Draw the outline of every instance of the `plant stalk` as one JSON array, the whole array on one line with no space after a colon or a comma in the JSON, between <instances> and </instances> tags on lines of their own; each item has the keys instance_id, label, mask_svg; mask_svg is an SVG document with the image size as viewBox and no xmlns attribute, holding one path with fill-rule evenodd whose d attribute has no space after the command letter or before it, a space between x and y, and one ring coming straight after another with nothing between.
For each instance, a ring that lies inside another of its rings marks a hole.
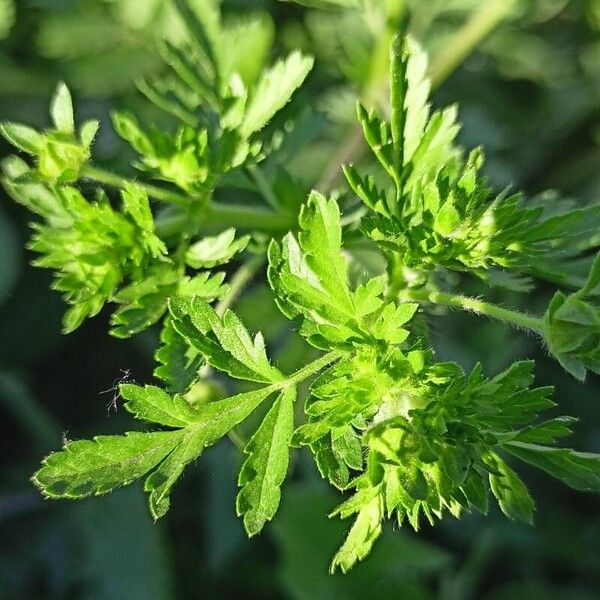
<instances>
[{"instance_id":1,"label":"plant stalk","mask_svg":"<svg viewBox=\"0 0 600 600\"><path fill-rule=\"evenodd\" d=\"M470 55L477 47L509 14L514 7L516 0L488 0L475 12L463 27L453 34L447 44L446 48L431 65L430 72L432 87L436 87L442 84Z\"/></svg>"},{"instance_id":2,"label":"plant stalk","mask_svg":"<svg viewBox=\"0 0 600 600\"><path fill-rule=\"evenodd\" d=\"M456 308L501 321L520 329L528 330L543 335L543 323L542 319L512 310L503 308L488 302L475 298L435 291L422 291L409 289L401 292L399 296L401 300L408 301L424 302Z\"/></svg>"},{"instance_id":3,"label":"plant stalk","mask_svg":"<svg viewBox=\"0 0 600 600\"><path fill-rule=\"evenodd\" d=\"M292 214L278 213L258 207L251 207L243 205L225 204L212 201L198 217L203 227L232 227L245 230L251 229L271 233L277 232L282 233L291 229L295 226L295 220ZM198 198L148 184L131 180L121 176L96 167L86 166L82 171L82 177L87 178L112 187L121 188L129 184L134 183L142 188L153 199L183 207L188 207ZM156 233L161 237L170 237L179 233L189 223L189 215L183 212L168 215L163 218L156 219Z\"/></svg>"}]
</instances>

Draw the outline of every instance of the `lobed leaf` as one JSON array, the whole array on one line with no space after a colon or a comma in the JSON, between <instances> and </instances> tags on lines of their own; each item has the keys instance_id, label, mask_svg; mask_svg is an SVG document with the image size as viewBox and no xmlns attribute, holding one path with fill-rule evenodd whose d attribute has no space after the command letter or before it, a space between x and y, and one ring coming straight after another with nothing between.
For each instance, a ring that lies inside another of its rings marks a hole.
<instances>
[{"instance_id":1,"label":"lobed leaf","mask_svg":"<svg viewBox=\"0 0 600 600\"><path fill-rule=\"evenodd\" d=\"M578 452L571 449L550 447L514 441L503 444L504 449L521 460L533 466L543 470L572 488L582 491L600 492L600 454Z\"/></svg>"},{"instance_id":2,"label":"lobed leaf","mask_svg":"<svg viewBox=\"0 0 600 600\"><path fill-rule=\"evenodd\" d=\"M135 432L120 436L100 436L91 440L68 442L62 451L51 454L44 460L41 468L33 477L33 481L46 497L74 499L106 493L117 487L126 485L143 476L167 456L182 440L182 431L143 433Z\"/></svg>"},{"instance_id":3,"label":"lobed leaf","mask_svg":"<svg viewBox=\"0 0 600 600\"><path fill-rule=\"evenodd\" d=\"M295 51L285 59L279 61L262 75L250 99L240 131L243 137L247 138L264 128L274 115L278 112L288 103L296 89L301 86L313 66L313 59L304 56L299 52Z\"/></svg>"},{"instance_id":4,"label":"lobed leaf","mask_svg":"<svg viewBox=\"0 0 600 600\"><path fill-rule=\"evenodd\" d=\"M120 394L124 398L126 410L133 414L135 418L175 428L182 428L197 422L198 414L184 398L178 395L172 396L160 388L148 385L143 387L132 384L121 384L119 388Z\"/></svg>"},{"instance_id":5,"label":"lobed leaf","mask_svg":"<svg viewBox=\"0 0 600 600\"><path fill-rule=\"evenodd\" d=\"M280 488L286 475L289 461L289 447L293 431L295 388L291 387L284 390L273 404L259 428L249 442L244 450L248 456L240 471L238 484L241 488L236 501L237 514L243 518L245 528L249 536L257 535L267 522L273 518L279 505L281 494Z\"/></svg>"}]
</instances>

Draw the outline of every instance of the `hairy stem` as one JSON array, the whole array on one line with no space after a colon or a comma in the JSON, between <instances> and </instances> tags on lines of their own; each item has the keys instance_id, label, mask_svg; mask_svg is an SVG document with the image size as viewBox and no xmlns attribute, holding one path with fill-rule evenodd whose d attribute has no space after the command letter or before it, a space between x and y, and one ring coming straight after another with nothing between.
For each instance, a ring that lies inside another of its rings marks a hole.
<instances>
[{"instance_id":1,"label":"hairy stem","mask_svg":"<svg viewBox=\"0 0 600 600\"><path fill-rule=\"evenodd\" d=\"M543 324L542 319L530 316L520 312L500 307L491 303L474 298L435 291L422 291L409 289L401 292L399 296L401 300L407 300L419 302L423 302L457 308L504 322L520 329L530 330L539 334L543 334Z\"/></svg>"}]
</instances>

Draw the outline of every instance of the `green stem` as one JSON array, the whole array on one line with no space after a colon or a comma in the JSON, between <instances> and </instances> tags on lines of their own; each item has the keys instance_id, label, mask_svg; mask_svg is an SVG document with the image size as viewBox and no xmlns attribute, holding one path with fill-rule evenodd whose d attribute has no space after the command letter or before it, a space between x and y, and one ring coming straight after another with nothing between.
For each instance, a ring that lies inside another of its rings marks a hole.
<instances>
[{"instance_id":1,"label":"green stem","mask_svg":"<svg viewBox=\"0 0 600 600\"><path fill-rule=\"evenodd\" d=\"M439 54L431 66L430 71L432 86L437 87L447 79L491 32L500 23L506 18L515 5L515 0L490 0L482 5L471 17L464 26L451 36L444 47L444 51Z\"/></svg>"},{"instance_id":2,"label":"green stem","mask_svg":"<svg viewBox=\"0 0 600 600\"><path fill-rule=\"evenodd\" d=\"M227 294L217 305L215 311L221 316L232 306L244 288L252 279L256 273L265 262L265 256L261 254L253 257L236 271L229 283L230 288Z\"/></svg>"},{"instance_id":3,"label":"green stem","mask_svg":"<svg viewBox=\"0 0 600 600\"><path fill-rule=\"evenodd\" d=\"M543 323L542 319L534 317L512 310L503 308L493 304L474 298L435 291L426 291L412 290L408 289L400 293L400 299L404 300L420 302L427 302L433 304L447 306L464 310L495 319L504 322L521 329L530 330L543 335Z\"/></svg>"},{"instance_id":4,"label":"green stem","mask_svg":"<svg viewBox=\"0 0 600 600\"><path fill-rule=\"evenodd\" d=\"M238 229L282 233L295 227L295 218L288 214L275 212L261 208L230 204L223 204L212 201L198 217L204 227L234 227ZM144 183L131 180L96 167L86 166L82 171L82 176L112 187L122 188L128 184L134 183L144 189L151 198L164 202L185 207L198 200L198 198ZM156 221L156 232L161 237L169 237L181 232L182 228L189 224L189 216L185 213L174 213Z\"/></svg>"},{"instance_id":5,"label":"green stem","mask_svg":"<svg viewBox=\"0 0 600 600\"><path fill-rule=\"evenodd\" d=\"M188 206L193 199L193 197L169 190L148 184L132 180L99 168L86 165L81 172L81 176L115 188L123 188L129 184L133 184L137 185L146 191L149 197L168 203L183 206Z\"/></svg>"},{"instance_id":6,"label":"green stem","mask_svg":"<svg viewBox=\"0 0 600 600\"><path fill-rule=\"evenodd\" d=\"M338 351L332 351L319 358L298 370L283 381L277 383L272 386L276 389L282 389L300 383L309 377L319 372L332 363L340 359L343 355L343 353Z\"/></svg>"},{"instance_id":7,"label":"green stem","mask_svg":"<svg viewBox=\"0 0 600 600\"><path fill-rule=\"evenodd\" d=\"M260 168L256 165L249 165L246 169L248 174L268 204L275 210L279 210L279 204L278 199L269 181Z\"/></svg>"},{"instance_id":8,"label":"green stem","mask_svg":"<svg viewBox=\"0 0 600 600\"><path fill-rule=\"evenodd\" d=\"M267 233L283 233L295 228L296 222L292 214L278 213L258 207L251 207L243 205L224 204L213 201L206 208L201 219L201 225L206 228L226 228L231 227L242 230L261 231ZM156 232L159 237L165 238L170 237L180 232L187 222L187 215L180 213L175 213L156 218Z\"/></svg>"}]
</instances>

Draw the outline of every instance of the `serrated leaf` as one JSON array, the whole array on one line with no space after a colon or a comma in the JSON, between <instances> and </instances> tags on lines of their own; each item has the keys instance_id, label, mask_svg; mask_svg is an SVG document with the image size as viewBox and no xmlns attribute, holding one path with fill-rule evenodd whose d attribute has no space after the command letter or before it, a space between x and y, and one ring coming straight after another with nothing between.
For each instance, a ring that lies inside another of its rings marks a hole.
<instances>
[{"instance_id":1,"label":"serrated leaf","mask_svg":"<svg viewBox=\"0 0 600 600\"><path fill-rule=\"evenodd\" d=\"M145 433L135 432L122 436L100 436L91 440L69 442L62 451L51 454L45 459L41 468L33 477L33 481L46 497L74 499L106 493L117 487L126 485L146 474L176 447L183 440L181 431Z\"/></svg>"},{"instance_id":2,"label":"serrated leaf","mask_svg":"<svg viewBox=\"0 0 600 600\"><path fill-rule=\"evenodd\" d=\"M206 268L211 268L225 264L231 260L234 256L245 249L250 239L248 235L235 239L236 229L230 228L213 237L206 237L192 245L189 249L186 255L186 261L188 265L195 269Z\"/></svg>"},{"instance_id":3,"label":"serrated leaf","mask_svg":"<svg viewBox=\"0 0 600 600\"><path fill-rule=\"evenodd\" d=\"M255 391L238 395L201 406L197 411L198 418L196 424L183 430L183 437L181 443L175 450L146 480L144 488L149 494L149 504L151 513L155 519L161 518L168 511L170 504L169 496L172 488L188 463L198 458L205 448L213 444L223 437L226 433L245 419L270 395L276 390L270 387L266 387Z\"/></svg>"},{"instance_id":4,"label":"serrated leaf","mask_svg":"<svg viewBox=\"0 0 600 600\"><path fill-rule=\"evenodd\" d=\"M160 388L148 385L143 387L132 384L121 384L119 388L120 394L124 398L126 410L133 414L135 418L175 428L185 427L198 421L198 413L188 403L185 399L178 395L172 396Z\"/></svg>"},{"instance_id":5,"label":"serrated leaf","mask_svg":"<svg viewBox=\"0 0 600 600\"><path fill-rule=\"evenodd\" d=\"M170 318L166 318L160 336L161 344L155 354L155 359L158 364L154 372L155 376L166 384L169 391L173 393L185 393L198 376L198 372L203 363L203 357L197 350L193 348L187 340L176 331Z\"/></svg>"},{"instance_id":6,"label":"serrated leaf","mask_svg":"<svg viewBox=\"0 0 600 600\"><path fill-rule=\"evenodd\" d=\"M286 475L289 461L289 447L293 431L295 388L290 387L282 392L267 414L261 425L244 450L248 457L241 468L238 484L241 488L237 497L236 507L238 516L242 516L245 528L249 536L255 535L261 531L265 524L273 518L279 505L281 494L280 488Z\"/></svg>"},{"instance_id":7,"label":"serrated leaf","mask_svg":"<svg viewBox=\"0 0 600 600\"><path fill-rule=\"evenodd\" d=\"M543 422L539 424L532 425L525 428L518 432L514 437L514 441L536 444L550 444L555 442L559 439L570 436L572 433L571 427L578 420L572 417L564 416Z\"/></svg>"},{"instance_id":8,"label":"serrated leaf","mask_svg":"<svg viewBox=\"0 0 600 600\"><path fill-rule=\"evenodd\" d=\"M382 529L383 510L382 501L380 496L375 496L359 510L358 515L343 544L334 557L329 571L333 574L338 567L344 573L348 572L356 563L366 557L370 552L377 538L381 535Z\"/></svg>"},{"instance_id":9,"label":"serrated leaf","mask_svg":"<svg viewBox=\"0 0 600 600\"><path fill-rule=\"evenodd\" d=\"M50 114L55 128L60 132L72 135L75 133L73 106L71 95L66 84L61 82L58 86L51 101L50 108Z\"/></svg>"},{"instance_id":10,"label":"serrated leaf","mask_svg":"<svg viewBox=\"0 0 600 600\"><path fill-rule=\"evenodd\" d=\"M272 366L267 358L263 336L259 333L252 339L240 319L231 311L227 311L222 318L202 298L196 297L189 301L177 298L170 301L170 309L175 329L206 357L207 362L217 369L226 372L235 378L265 383L281 381L283 377L278 369Z\"/></svg>"},{"instance_id":11,"label":"serrated leaf","mask_svg":"<svg viewBox=\"0 0 600 600\"><path fill-rule=\"evenodd\" d=\"M280 111L289 101L292 95L303 82L312 68L314 62L312 58L306 57L296 50L285 59L279 61L262 75L255 89L249 102L244 120L241 127L241 135L246 138L263 129L276 113Z\"/></svg>"},{"instance_id":12,"label":"serrated leaf","mask_svg":"<svg viewBox=\"0 0 600 600\"><path fill-rule=\"evenodd\" d=\"M503 460L496 456L494 462L495 466L498 471L498 475L491 473L489 475L490 487L503 513L509 518L515 520L520 520L530 524L533 523L533 514L535 507L533 502L525 485L519 477Z\"/></svg>"},{"instance_id":13,"label":"serrated leaf","mask_svg":"<svg viewBox=\"0 0 600 600\"><path fill-rule=\"evenodd\" d=\"M571 449L550 447L519 442L509 442L503 445L505 450L525 462L543 470L572 488L582 491L600 492L600 454L578 452Z\"/></svg>"},{"instance_id":14,"label":"serrated leaf","mask_svg":"<svg viewBox=\"0 0 600 600\"><path fill-rule=\"evenodd\" d=\"M167 254L167 249L164 243L154 232L154 218L150 208L150 204L147 192L141 187L135 184L127 183L121 193L125 212L129 214L142 232L142 238L141 243L152 257L157 258Z\"/></svg>"}]
</instances>

